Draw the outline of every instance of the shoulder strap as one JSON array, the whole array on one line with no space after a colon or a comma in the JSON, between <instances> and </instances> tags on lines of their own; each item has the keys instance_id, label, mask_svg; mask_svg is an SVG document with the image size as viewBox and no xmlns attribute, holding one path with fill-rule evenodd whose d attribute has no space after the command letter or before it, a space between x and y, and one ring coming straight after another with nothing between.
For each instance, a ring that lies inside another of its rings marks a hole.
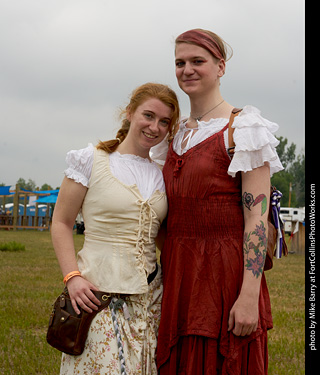
<instances>
[{"instance_id":1,"label":"shoulder strap","mask_svg":"<svg viewBox=\"0 0 320 375\"><path fill-rule=\"evenodd\" d=\"M228 144L229 142L228 153L230 157L232 157L234 153L235 145L233 137L234 128L232 128L232 125L236 116L243 110L235 107L232 111L229 121L228 130Z\"/></svg>"}]
</instances>

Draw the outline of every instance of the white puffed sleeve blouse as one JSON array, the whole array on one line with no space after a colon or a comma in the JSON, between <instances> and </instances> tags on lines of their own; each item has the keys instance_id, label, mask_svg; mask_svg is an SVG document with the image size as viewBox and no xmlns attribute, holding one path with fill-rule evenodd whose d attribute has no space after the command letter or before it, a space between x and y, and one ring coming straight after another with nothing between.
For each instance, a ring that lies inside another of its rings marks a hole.
<instances>
[{"instance_id":1,"label":"white puffed sleeve blouse","mask_svg":"<svg viewBox=\"0 0 320 375\"><path fill-rule=\"evenodd\" d=\"M265 161L270 164L270 176L283 169L282 165L276 151L276 146L280 143L273 134L279 129L278 125L262 117L260 110L247 104L235 119L232 127L235 129L233 135L235 143L235 152L228 170L228 174L234 177L238 171L247 172L264 165ZM194 130L186 127L186 121L182 120L178 131L173 141L173 149L179 155L181 155L193 147L224 128L228 123L230 119L222 118L211 119L207 122L203 121L198 121L198 127ZM152 159L160 164L164 164L169 143L165 140L151 149ZM228 128L224 133L224 139L226 150L228 149ZM186 145L183 149L181 144L187 140Z\"/></svg>"},{"instance_id":2,"label":"white puffed sleeve blouse","mask_svg":"<svg viewBox=\"0 0 320 375\"><path fill-rule=\"evenodd\" d=\"M144 199L149 199L155 191L165 192L165 187L162 172L159 168L156 163L144 158L135 155L127 154L122 155L118 152L114 152L109 155L109 161L111 173L124 184L130 186L136 184L140 193ZM87 147L79 150L72 150L67 153L66 160L68 167L64 172L67 177L81 184L86 187L88 187L92 169L94 156L94 146L90 143Z\"/></svg>"}]
</instances>

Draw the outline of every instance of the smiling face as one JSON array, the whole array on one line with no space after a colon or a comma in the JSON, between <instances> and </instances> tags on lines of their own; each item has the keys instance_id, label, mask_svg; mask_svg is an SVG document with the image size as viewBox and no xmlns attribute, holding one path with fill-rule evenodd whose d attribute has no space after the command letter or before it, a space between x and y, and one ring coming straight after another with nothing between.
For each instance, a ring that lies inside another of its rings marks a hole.
<instances>
[{"instance_id":1,"label":"smiling face","mask_svg":"<svg viewBox=\"0 0 320 375\"><path fill-rule=\"evenodd\" d=\"M124 143L130 147L131 152L142 157L148 157L150 148L156 145L162 141L168 132L172 119L172 109L160 100L155 98L149 98L139 105L132 114L129 109L127 113L127 118L130 122L130 129Z\"/></svg>"},{"instance_id":2,"label":"smiling face","mask_svg":"<svg viewBox=\"0 0 320 375\"><path fill-rule=\"evenodd\" d=\"M220 82L219 78L223 76L225 68L225 63L223 59L219 60L214 58L209 51L197 45L186 43L178 43L176 46L176 57L175 61L176 67L176 76L180 87L187 95L191 96L195 94L199 95L203 94L207 94L218 86Z\"/></svg>"}]
</instances>

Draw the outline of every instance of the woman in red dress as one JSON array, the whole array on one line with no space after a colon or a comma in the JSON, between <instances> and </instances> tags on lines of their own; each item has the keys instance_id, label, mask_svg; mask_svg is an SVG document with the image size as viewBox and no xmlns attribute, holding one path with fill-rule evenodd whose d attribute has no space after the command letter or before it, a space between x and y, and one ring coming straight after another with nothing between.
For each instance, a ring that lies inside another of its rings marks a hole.
<instances>
[{"instance_id":1,"label":"woman in red dress","mask_svg":"<svg viewBox=\"0 0 320 375\"><path fill-rule=\"evenodd\" d=\"M210 374L254 375L267 374L268 361L267 340L267 330L273 328L269 295L263 270L267 247L267 222L270 191L270 176L283 168L275 150L278 142L272 134L278 129L278 125L263 118L257 108L246 105L234 121L234 138L236 146L233 158L228 156L228 122L234 106L225 101L220 92L220 79L224 75L227 57L226 43L214 33L199 29L184 32L176 40L176 75L180 88L189 96L191 112L189 117L181 121L179 129L169 148L163 171L165 180L169 207L167 225L167 236L161 255L164 285L161 320L158 339L157 362L160 375L187 374L191 375ZM158 151L153 149L155 160Z\"/></svg>"}]
</instances>

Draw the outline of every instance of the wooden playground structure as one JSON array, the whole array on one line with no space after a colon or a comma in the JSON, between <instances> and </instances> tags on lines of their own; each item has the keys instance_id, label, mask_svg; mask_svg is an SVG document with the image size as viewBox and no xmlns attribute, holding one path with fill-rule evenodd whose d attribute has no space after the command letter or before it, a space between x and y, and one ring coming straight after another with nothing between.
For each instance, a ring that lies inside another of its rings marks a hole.
<instances>
[{"instance_id":1,"label":"wooden playground structure","mask_svg":"<svg viewBox=\"0 0 320 375\"><path fill-rule=\"evenodd\" d=\"M50 226L51 217L50 216L50 203L44 203L47 205L45 217L39 215L39 204L41 203L36 202L34 215L28 215L27 211L28 198L31 196L36 196L36 200L42 197L45 197L51 195L49 192L47 193L43 191L39 192L33 191L26 191L20 189L19 185L16 185L15 191L10 191L10 195L0 195L0 206L1 210L0 217L0 229L12 230L15 231L18 229L29 229L48 230ZM6 210L6 199L13 196L13 208L11 213ZM19 210L20 205L21 205L20 201L24 202L23 203L23 213L24 214L20 215Z\"/></svg>"}]
</instances>

